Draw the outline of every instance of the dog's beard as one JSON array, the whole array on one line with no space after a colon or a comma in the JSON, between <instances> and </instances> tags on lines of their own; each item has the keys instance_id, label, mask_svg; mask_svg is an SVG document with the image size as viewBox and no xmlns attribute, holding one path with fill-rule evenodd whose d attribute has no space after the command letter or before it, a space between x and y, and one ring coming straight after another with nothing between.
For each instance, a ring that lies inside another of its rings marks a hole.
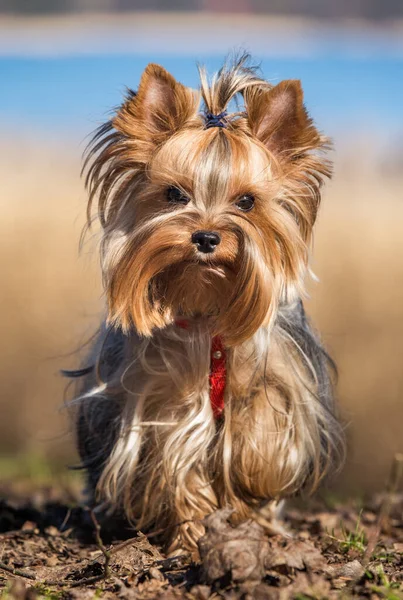
<instances>
[{"instance_id":1,"label":"dog's beard","mask_svg":"<svg viewBox=\"0 0 403 600\"><path fill-rule=\"evenodd\" d=\"M146 232L127 241L114 258L109 260L109 268L106 273L106 281L109 304L109 320L127 331L134 327L140 335L151 336L154 330L163 328L171 324L180 316L204 319L212 335L222 335L227 345L236 345L251 337L261 325L269 323L277 304L279 281L272 269L266 263L257 244L245 235L241 228L233 227L232 234L237 240L237 252L231 255L231 260L220 259L220 255L196 258L194 250L187 241L190 235L186 234L181 242L178 238L178 224Z\"/></svg>"},{"instance_id":2,"label":"dog's beard","mask_svg":"<svg viewBox=\"0 0 403 600\"><path fill-rule=\"evenodd\" d=\"M169 267L156 277L152 284L155 290L155 296L169 308L172 314L192 318L202 318L207 319L211 322L218 318L233 288L235 275L230 266L212 262L192 260L180 262Z\"/></svg>"}]
</instances>

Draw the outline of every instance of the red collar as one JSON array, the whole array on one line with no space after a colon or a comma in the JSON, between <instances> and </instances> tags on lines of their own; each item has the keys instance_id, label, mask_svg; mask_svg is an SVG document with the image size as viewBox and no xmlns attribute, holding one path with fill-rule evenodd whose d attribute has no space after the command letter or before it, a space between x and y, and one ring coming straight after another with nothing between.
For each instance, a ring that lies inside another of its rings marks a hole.
<instances>
[{"instance_id":1,"label":"red collar","mask_svg":"<svg viewBox=\"0 0 403 600\"><path fill-rule=\"evenodd\" d=\"M214 417L219 418L223 412L224 408L224 397L226 385L226 353L222 338L221 336L214 336L212 339L210 354L210 372L209 376L210 394L210 401ZM176 319L175 324L184 329L189 329L189 321L185 319Z\"/></svg>"}]
</instances>

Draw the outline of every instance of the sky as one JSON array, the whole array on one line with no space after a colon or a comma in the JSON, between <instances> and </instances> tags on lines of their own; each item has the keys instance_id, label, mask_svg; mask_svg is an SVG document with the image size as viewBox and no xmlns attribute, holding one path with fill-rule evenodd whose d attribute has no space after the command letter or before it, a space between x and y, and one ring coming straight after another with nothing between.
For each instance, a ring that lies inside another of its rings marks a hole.
<instances>
[{"instance_id":1,"label":"sky","mask_svg":"<svg viewBox=\"0 0 403 600\"><path fill-rule=\"evenodd\" d=\"M149 61L160 63L184 84L194 87L198 85L196 62L205 63L211 73L219 68L232 39L230 31L223 32L223 39L216 40L216 31L210 32L211 44L206 44L201 31L195 28L194 38L190 44L191 32L186 34L187 44L179 44L176 36L170 45L167 29L159 22L141 26L135 36L125 27L119 37L119 29L109 26L107 40L105 26L94 28L84 45L84 30L72 36L62 32L57 44L57 31L48 27L42 31L17 30L15 34L0 35L0 126L8 130L26 130L54 135L70 135L78 139L84 137L108 117L109 111L119 104L127 86L136 89L143 69ZM299 29L291 44L287 44L286 29L269 36L264 29L256 26L255 39L252 30L245 37L244 47L252 49L265 77L274 83L286 78L301 79L308 108L320 128L335 137L350 131L368 131L369 126L392 140L403 135L403 47L396 43L396 36L366 34L352 30L330 29L312 30L308 41L303 39L309 32Z\"/></svg>"}]
</instances>

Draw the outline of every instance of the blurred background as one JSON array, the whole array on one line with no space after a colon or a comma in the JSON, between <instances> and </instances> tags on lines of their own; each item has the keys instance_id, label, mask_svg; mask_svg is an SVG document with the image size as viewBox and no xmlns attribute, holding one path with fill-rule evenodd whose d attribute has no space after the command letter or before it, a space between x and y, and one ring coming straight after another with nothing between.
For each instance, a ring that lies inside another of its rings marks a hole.
<instances>
[{"instance_id":1,"label":"blurred background","mask_svg":"<svg viewBox=\"0 0 403 600\"><path fill-rule=\"evenodd\" d=\"M0 201L1 337L0 360L0 466L4 476L12 461L63 465L77 461L66 415L62 410L65 383L59 375L59 368L74 368L79 360L73 353L96 329L103 307L95 239L88 239L79 257L78 243L85 216L85 192L79 176L81 157L88 135L120 100L126 86L136 88L142 70L149 61L161 63L186 85L197 86L196 60L206 64L211 72L218 68L228 51L241 47L251 51L266 77L274 83L285 78L301 78L308 108L322 130L334 138L335 177L326 190L315 238L313 267L321 282L311 285L307 307L340 369L339 396L349 440L348 461L336 489L354 494L383 488L394 453L403 451L403 7L401 0L55 0L0 0Z\"/></svg>"}]
</instances>

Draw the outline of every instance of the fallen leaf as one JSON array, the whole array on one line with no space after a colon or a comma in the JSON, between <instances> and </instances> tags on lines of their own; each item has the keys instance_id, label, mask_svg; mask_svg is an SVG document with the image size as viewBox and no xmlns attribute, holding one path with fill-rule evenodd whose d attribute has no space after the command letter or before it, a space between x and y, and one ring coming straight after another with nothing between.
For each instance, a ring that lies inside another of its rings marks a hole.
<instances>
[{"instance_id":1,"label":"fallen leaf","mask_svg":"<svg viewBox=\"0 0 403 600\"><path fill-rule=\"evenodd\" d=\"M265 559L269 550L268 539L265 535L263 528L254 521L248 520L236 526L232 525L229 520L233 512L231 509L222 509L205 518L204 523L207 532L199 541L198 545L204 571L207 581L213 582L229 574L234 582L243 582L247 581L258 582L263 578L265 571Z\"/></svg>"},{"instance_id":2,"label":"fallen leaf","mask_svg":"<svg viewBox=\"0 0 403 600\"><path fill-rule=\"evenodd\" d=\"M22 531L32 531L36 533L40 532L39 531L37 528L37 524L35 522L29 521L25 521L21 528Z\"/></svg>"},{"instance_id":3,"label":"fallen leaf","mask_svg":"<svg viewBox=\"0 0 403 600\"><path fill-rule=\"evenodd\" d=\"M319 550L309 541L289 540L285 545L276 544L272 543L266 558L266 567L270 569L281 566L284 566L290 569L302 570L307 569L314 571L323 569L326 563L325 559Z\"/></svg>"},{"instance_id":4,"label":"fallen leaf","mask_svg":"<svg viewBox=\"0 0 403 600\"><path fill-rule=\"evenodd\" d=\"M357 560L353 560L353 561L346 563L337 569L335 573L335 577L340 578L345 578L351 580L353 580L361 578L365 572L365 570L361 563Z\"/></svg>"}]
</instances>

